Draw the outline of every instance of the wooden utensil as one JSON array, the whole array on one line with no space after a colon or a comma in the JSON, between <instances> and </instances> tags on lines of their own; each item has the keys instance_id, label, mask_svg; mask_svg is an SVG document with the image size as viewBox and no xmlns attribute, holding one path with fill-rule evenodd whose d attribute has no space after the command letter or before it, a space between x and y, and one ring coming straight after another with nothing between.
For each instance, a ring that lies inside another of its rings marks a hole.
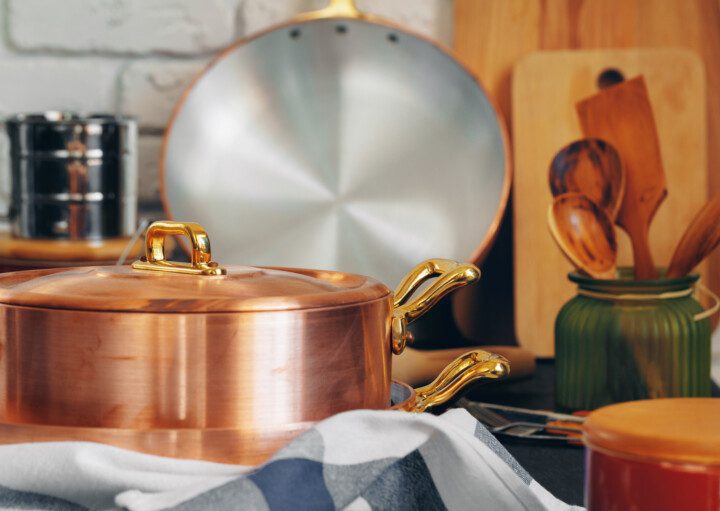
<instances>
[{"instance_id":1,"label":"wooden utensil","mask_svg":"<svg viewBox=\"0 0 720 511\"><path fill-rule=\"evenodd\" d=\"M622 157L627 172L625 195L615 222L627 232L632 241L636 280L656 279L657 274L649 246L649 226L659 206L667 195L666 182L661 159L658 136L644 78L640 76L607 88L595 95L578 103L577 110L585 136L603 138L615 146Z\"/></svg>"},{"instance_id":2,"label":"wooden utensil","mask_svg":"<svg viewBox=\"0 0 720 511\"><path fill-rule=\"evenodd\" d=\"M591 139L587 138L575 141L562 148L554 157L549 167L549 181L551 192L554 197L570 192L582 193L604 210L610 219L614 221L621 205L625 186L625 175L618 152L612 145L601 139Z\"/></svg>"},{"instance_id":3,"label":"wooden utensil","mask_svg":"<svg viewBox=\"0 0 720 511\"><path fill-rule=\"evenodd\" d=\"M568 193L556 197L548 212L548 223L552 234L558 245L567 258L580 270L594 278L601 279L615 278L617 246L613 224L604 211L596 204L583 194L575 193Z\"/></svg>"},{"instance_id":4,"label":"wooden utensil","mask_svg":"<svg viewBox=\"0 0 720 511\"><path fill-rule=\"evenodd\" d=\"M666 274L667 278L678 278L686 275L713 251L720 242L720 194L716 195L701 208L683 235L674 252Z\"/></svg>"},{"instance_id":5,"label":"wooden utensil","mask_svg":"<svg viewBox=\"0 0 720 511\"><path fill-rule=\"evenodd\" d=\"M404 382L410 385L420 385L431 381L452 361L469 351L480 349L498 354L506 358L510 365L510 373L504 380L515 380L532 375L535 370L535 355L528 350L514 346L494 346L471 347L431 350L420 350L408 347L402 354L394 358L392 365L392 376L395 380Z\"/></svg>"}]
</instances>

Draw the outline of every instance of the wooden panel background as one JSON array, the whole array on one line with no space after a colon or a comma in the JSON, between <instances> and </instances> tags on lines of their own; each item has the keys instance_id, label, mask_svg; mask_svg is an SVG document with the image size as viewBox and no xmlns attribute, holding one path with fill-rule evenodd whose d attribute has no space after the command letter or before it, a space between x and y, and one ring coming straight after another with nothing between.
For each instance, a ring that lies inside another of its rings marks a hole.
<instances>
[{"instance_id":1,"label":"wooden panel background","mask_svg":"<svg viewBox=\"0 0 720 511\"><path fill-rule=\"evenodd\" d=\"M683 47L695 51L704 61L706 73L709 188L711 193L720 192L720 0L455 0L454 27L454 47L459 56L482 80L491 96L495 98L509 125L511 117L511 68L521 56L537 50L623 48L640 47ZM512 259L508 243L495 246L483 267L485 273L508 275ZM715 253L710 262L710 285L716 292L720 291L720 254ZM474 339L482 342L485 337L483 330L469 320L460 327ZM487 292L504 294L513 284L510 278L501 287ZM512 325L495 325L496 330L512 331ZM509 230L512 222L504 221L502 229ZM474 311L469 318L482 316L482 311Z\"/></svg>"}]
</instances>

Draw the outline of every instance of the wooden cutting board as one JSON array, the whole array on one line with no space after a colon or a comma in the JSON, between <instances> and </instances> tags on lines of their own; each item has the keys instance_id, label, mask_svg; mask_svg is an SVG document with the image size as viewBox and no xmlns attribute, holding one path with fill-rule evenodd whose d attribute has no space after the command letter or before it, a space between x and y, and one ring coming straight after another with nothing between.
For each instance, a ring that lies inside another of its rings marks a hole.
<instances>
[{"instance_id":1,"label":"wooden cutting board","mask_svg":"<svg viewBox=\"0 0 720 511\"><path fill-rule=\"evenodd\" d=\"M548 182L548 166L556 152L566 144L583 136L574 104L598 91L597 78L604 70L617 69L628 79L642 74L645 78L656 123L669 195L657 212L650 229L650 247L657 265L666 266L680 237L708 195L705 73L703 63L694 52L683 49L636 49L632 50L576 50L531 53L520 59L514 67L512 77L512 118L515 171L513 192L515 288L515 327L519 343L542 357L554 354L554 320L561 306L574 295L575 288L565 278L572 268L555 245L548 231L546 217L551 198ZM632 265L632 252L627 235L618 227L619 265Z\"/></svg>"}]
</instances>

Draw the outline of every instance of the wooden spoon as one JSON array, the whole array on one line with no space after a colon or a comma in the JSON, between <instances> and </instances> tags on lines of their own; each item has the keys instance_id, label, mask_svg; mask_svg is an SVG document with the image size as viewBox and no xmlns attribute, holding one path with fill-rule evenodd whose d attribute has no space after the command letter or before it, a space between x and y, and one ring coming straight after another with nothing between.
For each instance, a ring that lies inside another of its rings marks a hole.
<instances>
[{"instance_id":1,"label":"wooden spoon","mask_svg":"<svg viewBox=\"0 0 720 511\"><path fill-rule=\"evenodd\" d=\"M714 197L704 205L696 215L684 233L673 254L666 276L670 278L678 278L686 275L713 251L720 242L720 194Z\"/></svg>"},{"instance_id":2,"label":"wooden spoon","mask_svg":"<svg viewBox=\"0 0 720 511\"><path fill-rule=\"evenodd\" d=\"M581 192L603 209L611 220L615 220L621 204L625 187L625 173L617 150L610 144L603 140L586 138L575 141L564 147L558 152L551 162L549 170L549 181L551 192L554 197L569 192Z\"/></svg>"},{"instance_id":3,"label":"wooden spoon","mask_svg":"<svg viewBox=\"0 0 720 511\"><path fill-rule=\"evenodd\" d=\"M604 211L586 196L578 193L566 193L555 198L548 212L548 222L551 232L557 243L567 258L580 270L596 279L609 279L615 277L616 269L617 247L614 228L612 222Z\"/></svg>"},{"instance_id":4,"label":"wooden spoon","mask_svg":"<svg viewBox=\"0 0 720 511\"><path fill-rule=\"evenodd\" d=\"M618 150L626 169L626 185L624 198L615 222L627 232L632 242L636 279L655 279L657 274L649 248L648 235L650 222L667 194L665 178L662 165L657 132L644 80L641 76L604 89L593 96L578 103L576 107L585 136L603 138Z\"/></svg>"}]
</instances>

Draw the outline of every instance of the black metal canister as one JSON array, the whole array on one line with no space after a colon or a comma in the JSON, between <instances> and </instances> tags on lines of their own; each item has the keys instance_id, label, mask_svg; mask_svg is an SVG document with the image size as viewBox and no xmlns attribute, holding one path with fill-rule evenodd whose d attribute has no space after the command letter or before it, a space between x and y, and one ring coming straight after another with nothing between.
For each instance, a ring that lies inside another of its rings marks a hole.
<instances>
[{"instance_id":1,"label":"black metal canister","mask_svg":"<svg viewBox=\"0 0 720 511\"><path fill-rule=\"evenodd\" d=\"M61 112L48 112L40 114L20 114L6 120L5 124L10 143L10 157L12 188L10 215L13 236L22 238L73 239L88 240L130 236L136 228L137 202L137 127L133 118L111 115L83 115Z\"/></svg>"}]
</instances>

